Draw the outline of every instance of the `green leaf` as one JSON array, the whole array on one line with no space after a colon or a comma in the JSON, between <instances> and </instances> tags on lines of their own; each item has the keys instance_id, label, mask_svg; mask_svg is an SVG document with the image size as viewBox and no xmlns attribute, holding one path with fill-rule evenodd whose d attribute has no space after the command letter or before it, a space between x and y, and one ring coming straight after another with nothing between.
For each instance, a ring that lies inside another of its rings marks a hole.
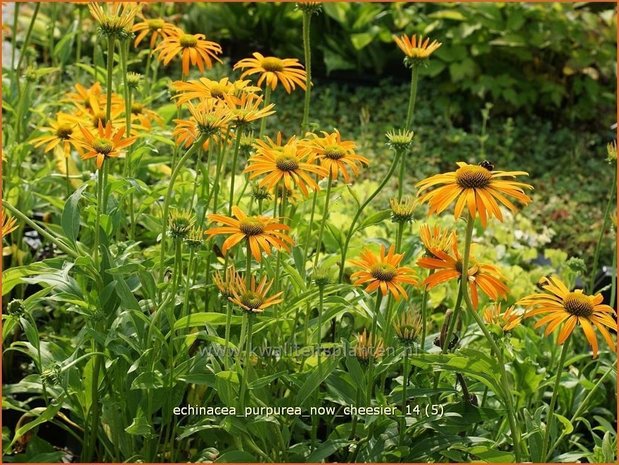
<instances>
[{"instance_id":1,"label":"green leaf","mask_svg":"<svg viewBox=\"0 0 619 465\"><path fill-rule=\"evenodd\" d=\"M312 463L321 462L325 459L344 447L346 447L350 442L346 439L328 439L328 440L320 444L312 453L306 460L307 463Z\"/></svg>"},{"instance_id":2,"label":"green leaf","mask_svg":"<svg viewBox=\"0 0 619 465\"><path fill-rule=\"evenodd\" d=\"M214 462L221 463L254 463L259 461L255 457L247 452L238 450L235 450L224 453Z\"/></svg>"},{"instance_id":3,"label":"green leaf","mask_svg":"<svg viewBox=\"0 0 619 465\"><path fill-rule=\"evenodd\" d=\"M370 216L363 221L357 229L360 230L376 224L384 222L385 220L389 218L391 214L390 210L384 210Z\"/></svg>"},{"instance_id":4,"label":"green leaf","mask_svg":"<svg viewBox=\"0 0 619 465\"><path fill-rule=\"evenodd\" d=\"M351 5L346 3L328 3L326 2L322 4L324 12L329 16L334 19L341 24L347 24L347 13L351 10Z\"/></svg>"},{"instance_id":5,"label":"green leaf","mask_svg":"<svg viewBox=\"0 0 619 465\"><path fill-rule=\"evenodd\" d=\"M174 329L178 330L191 327L198 327L208 325L214 326L225 325L226 323L226 314L222 313L208 312L202 312L200 313L192 314L179 319L175 322ZM231 315L231 325L237 325L242 323L242 316Z\"/></svg>"},{"instance_id":6,"label":"green leaf","mask_svg":"<svg viewBox=\"0 0 619 465\"><path fill-rule=\"evenodd\" d=\"M299 390L296 396L294 405L303 406L308 399L332 372L339 362L338 358L331 357L322 362L320 370L317 366L307 377L304 383Z\"/></svg>"},{"instance_id":7,"label":"green leaf","mask_svg":"<svg viewBox=\"0 0 619 465\"><path fill-rule=\"evenodd\" d=\"M161 373L157 371L150 371L148 372L144 372L137 376L133 381L130 389L132 390L155 389L163 387L163 379Z\"/></svg>"},{"instance_id":8,"label":"green leaf","mask_svg":"<svg viewBox=\"0 0 619 465\"><path fill-rule=\"evenodd\" d=\"M365 32L363 33L357 33L351 34L350 38L352 43L356 50L360 50L364 48L372 42L374 38L372 34Z\"/></svg>"},{"instance_id":9,"label":"green leaf","mask_svg":"<svg viewBox=\"0 0 619 465\"><path fill-rule=\"evenodd\" d=\"M563 426L563 430L560 434L566 436L564 435L568 435L574 431L574 428L570 420L563 416L559 414L555 413L555 416Z\"/></svg>"},{"instance_id":10,"label":"green leaf","mask_svg":"<svg viewBox=\"0 0 619 465\"><path fill-rule=\"evenodd\" d=\"M61 220L61 225L66 236L74 245L77 240L80 227L80 215L79 202L83 192L89 185L85 183L77 189L67 200L64 207Z\"/></svg>"},{"instance_id":11,"label":"green leaf","mask_svg":"<svg viewBox=\"0 0 619 465\"><path fill-rule=\"evenodd\" d=\"M148 421L141 409L139 409L136 416L131 424L125 430L128 434L147 437L153 437L153 427Z\"/></svg>"},{"instance_id":12,"label":"green leaf","mask_svg":"<svg viewBox=\"0 0 619 465\"><path fill-rule=\"evenodd\" d=\"M36 408L30 411L31 414L42 412L34 420L27 423L16 430L15 435L8 448L10 449L15 443L19 439L32 429L54 418L60 409L64 400L64 396L60 397L56 402L44 409L42 407Z\"/></svg>"},{"instance_id":13,"label":"green leaf","mask_svg":"<svg viewBox=\"0 0 619 465\"><path fill-rule=\"evenodd\" d=\"M57 272L62 266L64 260L59 258L55 258L53 259L45 260L28 265L10 268L4 271L2 275L2 295L5 295L12 290L15 286L23 283L25 277L44 273L50 273Z\"/></svg>"},{"instance_id":14,"label":"green leaf","mask_svg":"<svg viewBox=\"0 0 619 465\"><path fill-rule=\"evenodd\" d=\"M461 12L454 10L440 10L435 12L428 15L428 17L436 19L445 19L457 21L464 21L467 19Z\"/></svg>"},{"instance_id":15,"label":"green leaf","mask_svg":"<svg viewBox=\"0 0 619 465\"><path fill-rule=\"evenodd\" d=\"M481 382L503 399L504 395L500 382L500 370L497 362L486 354L482 352L471 349L463 349L455 354L433 354L421 355L411 360L411 364L425 368L429 366L440 369L465 374Z\"/></svg>"}]
</instances>

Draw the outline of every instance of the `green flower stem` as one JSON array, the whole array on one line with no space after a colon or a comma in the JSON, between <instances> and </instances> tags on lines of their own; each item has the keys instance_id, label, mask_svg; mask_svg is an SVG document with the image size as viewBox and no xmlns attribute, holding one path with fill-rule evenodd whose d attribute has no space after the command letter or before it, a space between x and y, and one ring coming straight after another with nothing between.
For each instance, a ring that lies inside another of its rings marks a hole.
<instances>
[{"instance_id":1,"label":"green flower stem","mask_svg":"<svg viewBox=\"0 0 619 465\"><path fill-rule=\"evenodd\" d=\"M12 46L11 51L11 70L15 70L15 64L16 52L17 48L16 43L17 31L19 16L20 3L16 2L14 5L14 14L13 23L11 31Z\"/></svg>"},{"instance_id":2,"label":"green flower stem","mask_svg":"<svg viewBox=\"0 0 619 465\"><path fill-rule=\"evenodd\" d=\"M206 136L202 135L198 140L196 140L179 161L176 165L171 175L168 185L163 207L162 228L160 254L159 283L163 283L164 275L164 264L166 240L169 212L169 206L172 196L175 181L184 165L188 160L206 140Z\"/></svg>"},{"instance_id":3,"label":"green flower stem","mask_svg":"<svg viewBox=\"0 0 619 465\"><path fill-rule=\"evenodd\" d=\"M270 103L271 92L271 87L267 84L266 83L264 94L264 98L263 105L265 109ZM266 129L266 119L268 118L262 118L261 121L258 139L262 138Z\"/></svg>"},{"instance_id":4,"label":"green flower stem","mask_svg":"<svg viewBox=\"0 0 619 465\"><path fill-rule=\"evenodd\" d=\"M250 242L249 238L250 237L246 238L246 277L245 275L246 280L246 284L247 290L250 290L251 280L251 276L252 256L250 246Z\"/></svg>"},{"instance_id":5,"label":"green flower stem","mask_svg":"<svg viewBox=\"0 0 619 465\"><path fill-rule=\"evenodd\" d=\"M35 22L38 15L41 4L41 2L36 2L29 26L23 44L22 44L20 56L16 68L14 68L16 82L19 82L19 78L24 60L27 54L27 50L29 46ZM16 24L14 34L12 37L13 43L13 47L16 47ZM15 14L17 15L18 11L16 9Z\"/></svg>"},{"instance_id":6,"label":"green flower stem","mask_svg":"<svg viewBox=\"0 0 619 465\"><path fill-rule=\"evenodd\" d=\"M79 257L79 253L71 249L59 239L53 236L51 232L48 231L23 214L22 212L6 201L2 201L2 206L8 210L13 216L26 223L35 230L42 236L54 244L62 251L75 259Z\"/></svg>"},{"instance_id":7,"label":"green flower stem","mask_svg":"<svg viewBox=\"0 0 619 465\"><path fill-rule=\"evenodd\" d=\"M413 65L411 69L411 81L409 99L407 111L406 124L406 130L411 130L413 121L417 92L420 65Z\"/></svg>"},{"instance_id":8,"label":"green flower stem","mask_svg":"<svg viewBox=\"0 0 619 465\"><path fill-rule=\"evenodd\" d=\"M144 84L142 90L142 98L144 99L150 94L151 86L149 77L151 70L151 63L153 52L149 50L146 63L144 79Z\"/></svg>"},{"instance_id":9,"label":"green flower stem","mask_svg":"<svg viewBox=\"0 0 619 465\"><path fill-rule=\"evenodd\" d=\"M378 316L380 313L380 308L382 300L382 293L379 288L376 292L376 300L370 335L367 342L369 349L369 360L367 376L367 406L371 405L372 394L374 382L374 368L375 362L374 357L377 340L377 326Z\"/></svg>"},{"instance_id":10,"label":"green flower stem","mask_svg":"<svg viewBox=\"0 0 619 465\"><path fill-rule=\"evenodd\" d=\"M231 329L232 307L229 299L226 303L226 317L225 332L224 336L225 340L224 353L224 362L226 370L230 369L229 368L229 357L230 333Z\"/></svg>"},{"instance_id":11,"label":"green flower stem","mask_svg":"<svg viewBox=\"0 0 619 465\"><path fill-rule=\"evenodd\" d=\"M347 253L349 244L355 229L356 224L361 214L369 204L381 191L390 179L393 174L398 163L401 157L400 153L396 152L394 159L386 175L377 188L366 200L359 208L354 216L348 231L342 253L339 275L339 281L342 282L344 273Z\"/></svg>"},{"instance_id":12,"label":"green flower stem","mask_svg":"<svg viewBox=\"0 0 619 465\"><path fill-rule=\"evenodd\" d=\"M251 363L252 337L253 315L251 312L246 312L247 327L246 342L246 346L245 361L242 380L240 393L239 400L241 404L241 408L245 407L246 403L245 397L248 386L248 382L249 366Z\"/></svg>"},{"instance_id":13,"label":"green flower stem","mask_svg":"<svg viewBox=\"0 0 619 465\"><path fill-rule=\"evenodd\" d=\"M520 432L516 420L510 387L507 376L503 354L497 345L492 335L486 327L482 319L474 307L468 294L467 280L461 278L460 283L461 291L469 312L480 328L487 340L498 361L500 372L501 382L507 413L512 438L515 461L518 463L522 462L520 446L521 441ZM468 270L469 265L470 252L474 222L474 218L468 217L467 224L462 270ZM456 316L454 313L454 321Z\"/></svg>"},{"instance_id":14,"label":"green flower stem","mask_svg":"<svg viewBox=\"0 0 619 465\"><path fill-rule=\"evenodd\" d=\"M51 10L50 15L48 29L48 45L47 45L49 56L50 66L55 67L54 48L54 35L55 27L57 19L57 5L52 3L49 6Z\"/></svg>"},{"instance_id":15,"label":"green flower stem","mask_svg":"<svg viewBox=\"0 0 619 465\"><path fill-rule=\"evenodd\" d=\"M314 190L312 198L312 203L309 223L307 227L307 231L305 241L304 252L304 258L303 262L304 266L305 271L305 265L307 261L309 253L310 242L311 238L311 231L313 226L317 202L318 192L317 190Z\"/></svg>"},{"instance_id":16,"label":"green flower stem","mask_svg":"<svg viewBox=\"0 0 619 465\"><path fill-rule=\"evenodd\" d=\"M96 355L94 361L91 390L91 395L92 401L89 416L92 421L88 428L85 429L84 434L85 436L84 441L83 462L91 462L94 456L97 442L98 432L100 424L99 419L100 415L99 388L99 375L102 368L105 369L102 355ZM98 350L96 341L93 338L92 345L92 352L102 352ZM97 328L95 324L95 332L102 333L101 328Z\"/></svg>"},{"instance_id":17,"label":"green flower stem","mask_svg":"<svg viewBox=\"0 0 619 465\"><path fill-rule=\"evenodd\" d=\"M615 203L614 199L617 187L617 171L615 166L611 193L605 208L603 222L599 232L598 239L596 243L592 268L590 274L591 276L589 284L589 293L592 294L595 292L594 285L595 287L595 279L597 275L597 271L601 246L603 238L608 226L611 208ZM611 305L613 305L613 301L611 301Z\"/></svg>"},{"instance_id":18,"label":"green flower stem","mask_svg":"<svg viewBox=\"0 0 619 465\"><path fill-rule=\"evenodd\" d=\"M398 226L396 238L396 246L395 248L397 253L403 253L401 249L402 242L404 229L404 223L399 221Z\"/></svg>"},{"instance_id":19,"label":"green flower stem","mask_svg":"<svg viewBox=\"0 0 619 465\"><path fill-rule=\"evenodd\" d=\"M421 338L421 349L422 353L425 353L425 341L427 334L427 306L429 294L428 290L426 286L424 286L424 290L423 292L420 312L421 312L422 327ZM433 274L434 270L430 270L429 275L430 276Z\"/></svg>"},{"instance_id":20,"label":"green flower stem","mask_svg":"<svg viewBox=\"0 0 619 465\"><path fill-rule=\"evenodd\" d=\"M127 83L128 57L130 42L128 39L123 43L119 43L121 65L123 80L123 87L125 106L125 118L126 132L127 136L131 136L132 124L131 118L132 114L132 92ZM128 204L130 221L129 236L132 240L135 238L135 222L134 199L132 190L129 194ZM133 145L127 148L124 170L125 172L125 177L131 177L131 156L133 149Z\"/></svg>"},{"instance_id":21,"label":"green flower stem","mask_svg":"<svg viewBox=\"0 0 619 465\"><path fill-rule=\"evenodd\" d=\"M316 245L316 250L314 258L314 267L315 269L318 265L320 254L325 224L326 224L329 212L329 207L330 197L333 180L332 173L331 169L330 169L327 182L326 195L321 221L319 229L318 237Z\"/></svg>"},{"instance_id":22,"label":"green flower stem","mask_svg":"<svg viewBox=\"0 0 619 465\"><path fill-rule=\"evenodd\" d=\"M319 285L319 296L318 317L317 340L317 362L318 370L321 370L321 351L322 343L321 345L322 339L322 322L324 302L324 287Z\"/></svg>"},{"instance_id":23,"label":"green flower stem","mask_svg":"<svg viewBox=\"0 0 619 465\"><path fill-rule=\"evenodd\" d=\"M236 131L236 136L234 150L232 167L231 172L230 193L229 197L229 201L228 216L232 216L232 209L234 202L234 193L235 183L236 169L239 152L240 142L242 134L242 130L237 127Z\"/></svg>"},{"instance_id":24,"label":"green flower stem","mask_svg":"<svg viewBox=\"0 0 619 465\"><path fill-rule=\"evenodd\" d=\"M445 338L442 342L441 353L446 353L449 351L449 347L457 322L460 317L461 307L462 307L463 291L462 280L460 279L458 283L458 292L452 315L448 325L447 331L445 335Z\"/></svg>"},{"instance_id":25,"label":"green flower stem","mask_svg":"<svg viewBox=\"0 0 619 465\"><path fill-rule=\"evenodd\" d=\"M107 39L108 44L107 57L107 66L106 89L106 121L110 121L111 113L111 109L113 76L114 54L114 50L115 40L114 36L109 35Z\"/></svg>"},{"instance_id":26,"label":"green flower stem","mask_svg":"<svg viewBox=\"0 0 619 465\"><path fill-rule=\"evenodd\" d=\"M409 354L411 347L407 343L404 347L403 368L402 406L401 404L402 423L400 429L400 443L404 440L406 425L406 414L407 400L408 394L407 394L409 379Z\"/></svg>"},{"instance_id":27,"label":"green flower stem","mask_svg":"<svg viewBox=\"0 0 619 465\"><path fill-rule=\"evenodd\" d=\"M310 29L312 12L308 11L303 11L303 38L304 54L306 77L306 86L304 100L303 117L301 127L303 135L309 128L309 116L311 96L311 58L310 35Z\"/></svg>"},{"instance_id":28,"label":"green flower stem","mask_svg":"<svg viewBox=\"0 0 619 465\"><path fill-rule=\"evenodd\" d=\"M171 310L169 314L170 326L173 327L175 317L174 313L177 293L180 282L180 278L182 273L182 241L179 237L174 239L175 251L174 266L172 282L172 288L170 291L170 298L169 298Z\"/></svg>"},{"instance_id":29,"label":"green flower stem","mask_svg":"<svg viewBox=\"0 0 619 465\"><path fill-rule=\"evenodd\" d=\"M81 60L82 36L83 8L77 7L78 19L77 17L76 36L76 51L75 62L80 64Z\"/></svg>"},{"instance_id":30,"label":"green flower stem","mask_svg":"<svg viewBox=\"0 0 619 465\"><path fill-rule=\"evenodd\" d=\"M226 140L222 143L219 151L217 156L216 165L216 169L212 192L213 202L212 209L213 213L217 213L218 209L219 191L219 187L225 151L226 146L228 138L226 136ZM205 214L211 199L210 196L206 204Z\"/></svg>"},{"instance_id":31,"label":"green flower stem","mask_svg":"<svg viewBox=\"0 0 619 465\"><path fill-rule=\"evenodd\" d=\"M94 241L93 260L96 265L98 262L98 258L100 238L100 220L102 209L103 198L104 184L104 169L106 164L104 158L103 165L98 169L97 192L97 206L95 224L95 234Z\"/></svg>"},{"instance_id":32,"label":"green flower stem","mask_svg":"<svg viewBox=\"0 0 619 465\"><path fill-rule=\"evenodd\" d=\"M549 405L548 410L546 425L543 441L541 458L545 458L547 456L549 444L550 434L555 415L555 407L560 386L561 377L563 370L570 342L570 337L564 342L561 352L557 369L555 376L555 382L553 386L551 401Z\"/></svg>"},{"instance_id":33,"label":"green flower stem","mask_svg":"<svg viewBox=\"0 0 619 465\"><path fill-rule=\"evenodd\" d=\"M413 65L411 72L411 82L409 99L406 122L406 130L411 130L414 116L415 105L417 93L419 72L419 65ZM406 162L406 157L402 156L401 159L400 164L398 188L398 201L402 201L403 193L404 178Z\"/></svg>"},{"instance_id":34,"label":"green flower stem","mask_svg":"<svg viewBox=\"0 0 619 465\"><path fill-rule=\"evenodd\" d=\"M190 251L188 265L187 270L186 285L184 297L183 302L183 308L182 312L181 317L184 317L192 312L188 312L189 298L192 277L193 275L195 280L195 277L193 272L195 257L195 249L193 246Z\"/></svg>"},{"instance_id":35,"label":"green flower stem","mask_svg":"<svg viewBox=\"0 0 619 465\"><path fill-rule=\"evenodd\" d=\"M584 409L589 407L589 403L591 399L596 392L599 387L604 381L609 374L612 373L615 368L614 366L610 366L608 369L600 378L589 392L582 402L580 402L576 411L572 416L570 420L570 424L574 424L576 420L580 417L584 410ZM548 461L551 455L562 440L566 433L562 432L550 449L547 454L545 459L542 460Z\"/></svg>"},{"instance_id":36,"label":"green flower stem","mask_svg":"<svg viewBox=\"0 0 619 465\"><path fill-rule=\"evenodd\" d=\"M66 195L67 199L70 196L71 192L71 187L69 171L69 156L71 155L65 155L65 168L66 174L65 172L66 188Z\"/></svg>"}]
</instances>

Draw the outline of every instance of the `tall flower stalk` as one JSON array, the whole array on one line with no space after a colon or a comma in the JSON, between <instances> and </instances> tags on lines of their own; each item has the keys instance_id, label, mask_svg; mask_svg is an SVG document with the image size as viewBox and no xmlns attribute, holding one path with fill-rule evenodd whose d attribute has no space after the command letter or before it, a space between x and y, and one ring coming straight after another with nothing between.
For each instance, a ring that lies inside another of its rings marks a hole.
<instances>
[{"instance_id":1,"label":"tall flower stalk","mask_svg":"<svg viewBox=\"0 0 619 465\"><path fill-rule=\"evenodd\" d=\"M520 444L521 440L520 432L516 418L509 381L505 367L505 362L502 351L496 343L494 338L487 328L485 324L475 308L468 293L468 284L466 279L460 279L460 289L469 314L471 315L483 333L495 356L497 358L502 390L506 408L508 420L510 427L515 459L517 463L521 462L521 448ZM469 266L470 252L474 222L474 218L469 217L467 221L467 226L465 236L464 252L462 259L462 269L467 271Z\"/></svg>"},{"instance_id":2,"label":"tall flower stalk","mask_svg":"<svg viewBox=\"0 0 619 465\"><path fill-rule=\"evenodd\" d=\"M202 145L207 138L207 134L202 134L190 147L177 163L171 175L163 206L162 225L159 272L159 282L162 283L164 278L164 269L166 246L167 231L169 218L169 209L175 182L181 170L189 159L191 158Z\"/></svg>"}]
</instances>

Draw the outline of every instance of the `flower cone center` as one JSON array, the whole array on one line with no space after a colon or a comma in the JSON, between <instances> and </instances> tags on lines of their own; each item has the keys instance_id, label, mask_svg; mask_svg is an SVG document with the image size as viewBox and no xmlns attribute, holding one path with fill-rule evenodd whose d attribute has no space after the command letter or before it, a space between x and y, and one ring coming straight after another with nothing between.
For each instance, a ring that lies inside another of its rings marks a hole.
<instances>
[{"instance_id":1,"label":"flower cone center","mask_svg":"<svg viewBox=\"0 0 619 465\"><path fill-rule=\"evenodd\" d=\"M281 155L276 158L276 165L279 170L288 172L297 170L299 168L299 164L297 159L289 155Z\"/></svg>"},{"instance_id":2,"label":"flower cone center","mask_svg":"<svg viewBox=\"0 0 619 465\"><path fill-rule=\"evenodd\" d=\"M250 309L257 309L263 304L264 300L261 295L257 293L252 291L248 291L241 296L241 303Z\"/></svg>"},{"instance_id":3,"label":"flower cone center","mask_svg":"<svg viewBox=\"0 0 619 465\"><path fill-rule=\"evenodd\" d=\"M113 149L113 144L110 140L103 138L99 138L101 139L96 139L93 145L93 147L97 153L102 153L100 154L108 155Z\"/></svg>"},{"instance_id":4,"label":"flower cone center","mask_svg":"<svg viewBox=\"0 0 619 465\"><path fill-rule=\"evenodd\" d=\"M182 48L191 48L196 46L197 44L197 38L194 36L190 34L184 34L180 37L179 42Z\"/></svg>"},{"instance_id":5,"label":"flower cone center","mask_svg":"<svg viewBox=\"0 0 619 465\"><path fill-rule=\"evenodd\" d=\"M136 102L135 101L132 105L131 110L132 114L139 115L137 114L142 114L144 109L144 105L140 103Z\"/></svg>"},{"instance_id":6,"label":"flower cone center","mask_svg":"<svg viewBox=\"0 0 619 465\"><path fill-rule=\"evenodd\" d=\"M262 234L264 231L264 226L262 222L256 219L248 218L240 222L239 228L241 232L247 236L253 236Z\"/></svg>"},{"instance_id":7,"label":"flower cone center","mask_svg":"<svg viewBox=\"0 0 619 465\"><path fill-rule=\"evenodd\" d=\"M386 264L376 264L371 269L371 276L378 280L386 282L390 282L396 277L397 273L396 269L392 265Z\"/></svg>"},{"instance_id":8,"label":"flower cone center","mask_svg":"<svg viewBox=\"0 0 619 465\"><path fill-rule=\"evenodd\" d=\"M107 124L107 120L106 116L104 112L99 112L93 116L93 120L92 120L94 128L97 129L99 125L100 122L104 128Z\"/></svg>"},{"instance_id":9,"label":"flower cone center","mask_svg":"<svg viewBox=\"0 0 619 465\"><path fill-rule=\"evenodd\" d=\"M72 127L68 124L63 124L59 126L58 127L56 131L56 135L59 139L63 139L64 140L69 139L73 132L73 131Z\"/></svg>"},{"instance_id":10,"label":"flower cone center","mask_svg":"<svg viewBox=\"0 0 619 465\"><path fill-rule=\"evenodd\" d=\"M165 22L161 19L152 19L147 21L148 26L151 31L155 31L162 28L165 24Z\"/></svg>"},{"instance_id":11,"label":"flower cone center","mask_svg":"<svg viewBox=\"0 0 619 465\"><path fill-rule=\"evenodd\" d=\"M271 72L280 72L284 70L283 62L279 58L273 57L267 57L262 60L262 66L266 71Z\"/></svg>"},{"instance_id":12,"label":"flower cone center","mask_svg":"<svg viewBox=\"0 0 619 465\"><path fill-rule=\"evenodd\" d=\"M492 175L490 171L483 167L479 166L466 166L459 168L456 172L456 181L459 186L466 189L479 188L487 187L490 183Z\"/></svg>"},{"instance_id":13,"label":"flower cone center","mask_svg":"<svg viewBox=\"0 0 619 465\"><path fill-rule=\"evenodd\" d=\"M211 97L214 98L218 99L222 99L226 96L227 90L224 86L220 85L213 85L210 90Z\"/></svg>"},{"instance_id":14,"label":"flower cone center","mask_svg":"<svg viewBox=\"0 0 619 465\"><path fill-rule=\"evenodd\" d=\"M324 157L333 160L338 160L342 159L345 155L345 153L340 147L334 146L330 146L332 147L327 147L324 152Z\"/></svg>"},{"instance_id":15,"label":"flower cone center","mask_svg":"<svg viewBox=\"0 0 619 465\"><path fill-rule=\"evenodd\" d=\"M580 293L570 292L564 299L564 307L569 313L578 317L588 317L593 314L593 306L590 301L587 297Z\"/></svg>"}]
</instances>

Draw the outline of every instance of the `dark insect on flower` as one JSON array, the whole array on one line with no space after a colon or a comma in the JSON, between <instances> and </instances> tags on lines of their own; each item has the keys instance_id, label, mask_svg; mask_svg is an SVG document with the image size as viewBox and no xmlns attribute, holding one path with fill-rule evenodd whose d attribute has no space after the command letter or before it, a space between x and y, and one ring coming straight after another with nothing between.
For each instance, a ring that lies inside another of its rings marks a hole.
<instances>
[{"instance_id":1,"label":"dark insect on flower","mask_svg":"<svg viewBox=\"0 0 619 465\"><path fill-rule=\"evenodd\" d=\"M493 171L494 167L494 163L493 165L490 161L485 160L481 162L478 165L488 170L489 171Z\"/></svg>"}]
</instances>

